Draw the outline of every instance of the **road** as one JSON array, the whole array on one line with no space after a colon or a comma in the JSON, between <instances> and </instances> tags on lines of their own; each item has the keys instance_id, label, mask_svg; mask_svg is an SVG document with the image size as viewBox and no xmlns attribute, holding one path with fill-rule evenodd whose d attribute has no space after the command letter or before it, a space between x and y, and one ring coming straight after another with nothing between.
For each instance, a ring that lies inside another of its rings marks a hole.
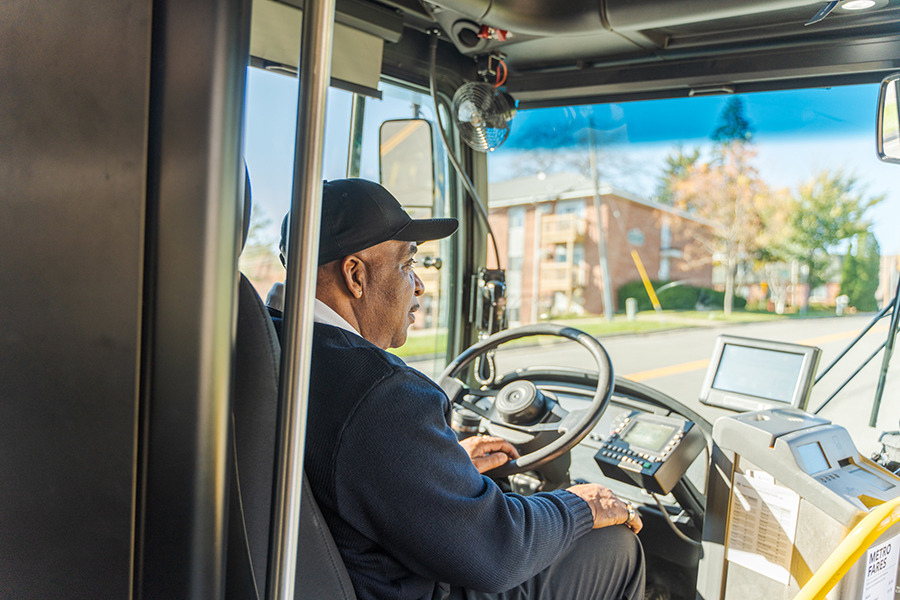
<instances>
[{"instance_id":1,"label":"road","mask_svg":"<svg viewBox=\"0 0 900 600\"><path fill-rule=\"evenodd\" d=\"M823 352L819 367L820 373L869 322L871 316L846 316L841 318L793 319L773 322L707 327L600 339L612 359L616 374L654 387L684 403L711 421L731 412L700 404L698 397L717 335L725 334L818 346ZM881 447L876 441L882 431L900 429L900 365L895 352L876 427L871 429L868 424L881 364L881 353L863 370L821 411L820 415L847 428L861 453L867 456ZM537 346L502 349L497 354L498 372L503 373L522 367L541 365L596 369L589 354L577 344L569 342L549 343ZM808 410L819 407L885 339L889 320L884 319L839 363L814 388Z\"/></svg>"}]
</instances>

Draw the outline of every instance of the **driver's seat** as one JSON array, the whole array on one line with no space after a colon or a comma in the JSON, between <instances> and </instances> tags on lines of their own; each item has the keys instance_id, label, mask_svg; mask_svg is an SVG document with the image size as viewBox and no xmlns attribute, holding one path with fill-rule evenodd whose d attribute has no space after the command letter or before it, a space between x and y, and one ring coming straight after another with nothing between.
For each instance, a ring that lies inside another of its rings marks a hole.
<instances>
[{"instance_id":1,"label":"driver's seat","mask_svg":"<svg viewBox=\"0 0 900 600\"><path fill-rule=\"evenodd\" d=\"M266 595L265 585L267 569L274 482L280 359L280 345L267 310L248 279L241 273L239 285L238 318L235 347L233 402L231 423L232 449L225 599L230 600L262 600ZM303 481L295 598L357 600L350 578L305 477ZM249 228L251 197L248 175L245 186L243 238L245 244Z\"/></svg>"}]
</instances>

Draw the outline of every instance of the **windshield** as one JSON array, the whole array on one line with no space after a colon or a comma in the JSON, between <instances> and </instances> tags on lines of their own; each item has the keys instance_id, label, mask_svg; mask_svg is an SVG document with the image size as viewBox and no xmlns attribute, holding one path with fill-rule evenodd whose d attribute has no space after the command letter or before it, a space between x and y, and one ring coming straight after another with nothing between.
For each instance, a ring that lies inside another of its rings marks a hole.
<instances>
[{"instance_id":1,"label":"windshield","mask_svg":"<svg viewBox=\"0 0 900 600\"><path fill-rule=\"evenodd\" d=\"M519 111L506 144L489 155L491 221L507 271L507 305L511 326L560 319L597 336L660 332L636 337L601 337L620 376L652 385L690 405L711 420L726 412L696 403L716 336L722 333L820 346L823 350L821 368L829 363L896 291L900 201L894 188L895 167L877 161L874 138L878 85L867 85ZM880 365L880 355L822 413L847 427L867 423ZM499 353L498 371L530 365L592 366L574 350L538 346ZM883 340L888 323L883 322L864 344L816 386L808 407L814 411ZM878 419L893 429L897 416L884 409Z\"/></svg>"},{"instance_id":2,"label":"windshield","mask_svg":"<svg viewBox=\"0 0 900 600\"><path fill-rule=\"evenodd\" d=\"M430 96L388 83L379 85L380 98L370 98L329 87L326 114L326 135L322 179L330 180L348 177L359 177L380 182L395 194L413 218L452 217L446 159L439 141ZM248 240L240 260L240 268L264 299L275 284L284 280L285 271L279 259L280 226L291 202L297 99L296 79L251 67L248 71L248 91L245 123L246 133L245 155L253 191L253 209ZM445 367L448 341L447 328L454 289L453 272L457 263L450 240L424 242L419 245L417 272L425 287L416 320L403 347L390 351L418 360L419 369L435 377ZM394 173L383 173L384 148L378 144L384 123L399 123L400 133L394 140L401 140L408 130L401 125L410 118L431 127L434 190L424 201L400 193L405 190ZM354 110L358 120L358 130L350 131ZM351 159L350 146L358 149L358 157Z\"/></svg>"},{"instance_id":3,"label":"windshield","mask_svg":"<svg viewBox=\"0 0 900 600\"><path fill-rule=\"evenodd\" d=\"M514 120L508 143L490 156L490 195L496 228L512 232L506 250L512 279L508 301L511 322L524 324L544 318L603 313L606 299L623 311L626 297L637 297L638 309L651 307L654 300L642 292L639 261L655 286L676 281L737 293L737 308L768 306L769 299L777 313L835 305L841 279L839 260L861 247L864 254L894 255L900 247L900 233L895 226L900 204L890 198L894 168L877 161L873 145L878 86L845 87L522 111ZM541 281L535 289L522 288L524 246L540 247ZM878 294L847 289L851 308L873 310ZM531 211L541 214L541 239L519 236ZM659 298L664 308L690 308L684 289L667 294L686 298ZM601 265L606 243L609 287L591 273L591 264ZM606 239L595 239L596 208L601 211ZM722 298L699 298L700 304L725 310ZM558 290L548 280L570 283ZM789 272L798 260L799 272Z\"/></svg>"}]
</instances>

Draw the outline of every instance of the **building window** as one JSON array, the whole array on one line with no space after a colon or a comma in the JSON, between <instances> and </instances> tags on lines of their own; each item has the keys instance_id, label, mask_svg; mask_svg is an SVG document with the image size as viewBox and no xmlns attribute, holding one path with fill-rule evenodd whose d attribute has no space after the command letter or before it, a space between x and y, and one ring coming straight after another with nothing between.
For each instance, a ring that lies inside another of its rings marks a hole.
<instances>
[{"instance_id":1,"label":"building window","mask_svg":"<svg viewBox=\"0 0 900 600\"><path fill-rule=\"evenodd\" d=\"M508 211L509 227L511 229L524 227L524 223L525 211L524 207L513 207Z\"/></svg>"},{"instance_id":2,"label":"building window","mask_svg":"<svg viewBox=\"0 0 900 600\"><path fill-rule=\"evenodd\" d=\"M627 240L630 245L639 247L644 245L645 237L644 239L644 234L640 229L636 228L631 228L627 233Z\"/></svg>"},{"instance_id":3,"label":"building window","mask_svg":"<svg viewBox=\"0 0 900 600\"><path fill-rule=\"evenodd\" d=\"M660 248L663 250L671 248L672 238L672 234L670 224L668 219L664 219L661 225L660 234Z\"/></svg>"},{"instance_id":4,"label":"building window","mask_svg":"<svg viewBox=\"0 0 900 600\"><path fill-rule=\"evenodd\" d=\"M556 209L555 214L560 215L571 214L584 218L586 213L585 202L582 198L578 200L559 201L556 205Z\"/></svg>"},{"instance_id":5,"label":"building window","mask_svg":"<svg viewBox=\"0 0 900 600\"><path fill-rule=\"evenodd\" d=\"M567 248L565 244L557 244L554 249L553 261L557 263L565 263L567 260Z\"/></svg>"},{"instance_id":6,"label":"building window","mask_svg":"<svg viewBox=\"0 0 900 600\"><path fill-rule=\"evenodd\" d=\"M522 300L522 276L523 260L525 249L525 220L526 210L524 206L516 206L510 208L508 212L508 235L507 252L508 268L506 277L507 291L506 298L508 311L518 313L520 309Z\"/></svg>"},{"instance_id":7,"label":"building window","mask_svg":"<svg viewBox=\"0 0 900 600\"><path fill-rule=\"evenodd\" d=\"M670 277L670 259L667 257L661 257L660 261L660 265L658 273L658 279L661 281L668 281Z\"/></svg>"}]
</instances>

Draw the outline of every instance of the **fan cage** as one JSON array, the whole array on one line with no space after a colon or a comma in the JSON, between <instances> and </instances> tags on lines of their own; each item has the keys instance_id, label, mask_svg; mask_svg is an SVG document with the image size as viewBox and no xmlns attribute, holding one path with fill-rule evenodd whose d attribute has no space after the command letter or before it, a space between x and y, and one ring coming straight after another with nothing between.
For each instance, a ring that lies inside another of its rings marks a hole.
<instances>
[{"instance_id":1,"label":"fan cage","mask_svg":"<svg viewBox=\"0 0 900 600\"><path fill-rule=\"evenodd\" d=\"M506 95L487 83L469 82L460 87L454 95L452 106L453 116L462 140L474 150L482 152L491 152L501 145L509 135L510 128L509 124L514 108Z\"/></svg>"}]
</instances>

